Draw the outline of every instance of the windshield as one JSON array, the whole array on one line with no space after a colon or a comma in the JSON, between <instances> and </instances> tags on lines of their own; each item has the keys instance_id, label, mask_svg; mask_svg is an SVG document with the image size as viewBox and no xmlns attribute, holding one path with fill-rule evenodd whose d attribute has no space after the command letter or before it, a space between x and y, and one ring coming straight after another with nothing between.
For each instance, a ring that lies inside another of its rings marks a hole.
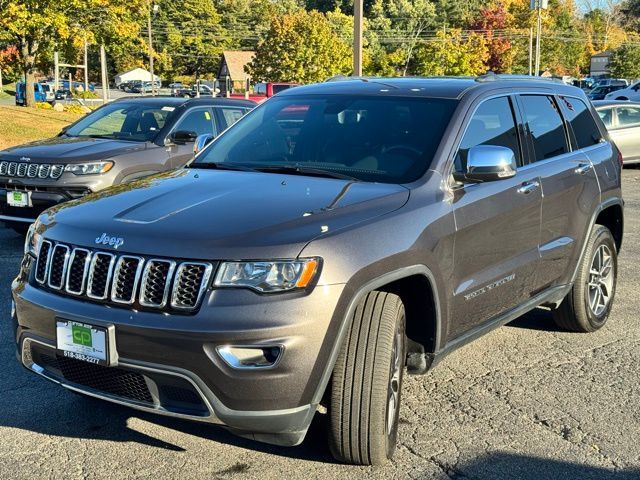
<instances>
[{"instance_id":1,"label":"windshield","mask_svg":"<svg viewBox=\"0 0 640 480\"><path fill-rule=\"evenodd\" d=\"M163 128L169 117L176 108L170 105L155 104L151 105L138 102L116 102L99 109L85 117L65 132L66 136L77 137L89 137L110 138L142 142L154 140L159 131Z\"/></svg>"},{"instance_id":2,"label":"windshield","mask_svg":"<svg viewBox=\"0 0 640 480\"><path fill-rule=\"evenodd\" d=\"M254 110L213 142L193 163L192 167L208 163L240 165L256 169L271 167L270 171L279 171L273 167L298 167L303 174L305 168L341 174L364 181L391 183L406 183L417 179L428 169L457 102L445 99L341 95L276 96Z\"/></svg>"}]
</instances>

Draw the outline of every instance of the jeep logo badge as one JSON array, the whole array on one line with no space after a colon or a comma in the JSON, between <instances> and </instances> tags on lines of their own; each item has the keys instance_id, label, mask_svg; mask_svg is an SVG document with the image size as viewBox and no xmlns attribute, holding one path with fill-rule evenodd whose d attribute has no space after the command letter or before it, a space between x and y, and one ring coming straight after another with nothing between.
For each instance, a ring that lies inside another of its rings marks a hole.
<instances>
[{"instance_id":1,"label":"jeep logo badge","mask_svg":"<svg viewBox=\"0 0 640 480\"><path fill-rule=\"evenodd\" d=\"M107 245L117 249L124 244L124 239L120 237L110 236L106 233L101 233L103 234L95 239L95 243L98 245Z\"/></svg>"},{"instance_id":2,"label":"jeep logo badge","mask_svg":"<svg viewBox=\"0 0 640 480\"><path fill-rule=\"evenodd\" d=\"M26 157L24 156L19 159L19 160L25 162L30 162L31 160L31 158L30 157Z\"/></svg>"}]
</instances>

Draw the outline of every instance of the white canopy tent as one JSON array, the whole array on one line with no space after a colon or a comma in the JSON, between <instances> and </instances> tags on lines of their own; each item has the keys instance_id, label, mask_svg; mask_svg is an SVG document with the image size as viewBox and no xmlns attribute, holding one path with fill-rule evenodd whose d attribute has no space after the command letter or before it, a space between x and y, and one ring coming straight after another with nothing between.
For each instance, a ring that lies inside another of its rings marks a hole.
<instances>
[{"instance_id":1,"label":"white canopy tent","mask_svg":"<svg viewBox=\"0 0 640 480\"><path fill-rule=\"evenodd\" d=\"M119 74L114 77L114 81L116 86L117 86L124 82L137 81L151 81L151 75L149 71L145 69L141 68L135 68L135 69L125 72ZM157 75L154 75L154 80L158 82L162 79Z\"/></svg>"}]
</instances>

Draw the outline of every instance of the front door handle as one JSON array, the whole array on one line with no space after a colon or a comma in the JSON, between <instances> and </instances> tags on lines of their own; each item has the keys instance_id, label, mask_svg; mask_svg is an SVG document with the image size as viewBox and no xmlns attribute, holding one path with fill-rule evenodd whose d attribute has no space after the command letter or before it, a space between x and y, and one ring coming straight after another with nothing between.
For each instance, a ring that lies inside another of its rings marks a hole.
<instances>
[{"instance_id":1,"label":"front door handle","mask_svg":"<svg viewBox=\"0 0 640 480\"><path fill-rule=\"evenodd\" d=\"M582 175L584 175L588 172L594 167L590 164L581 163L575 170L575 173Z\"/></svg>"},{"instance_id":2,"label":"front door handle","mask_svg":"<svg viewBox=\"0 0 640 480\"><path fill-rule=\"evenodd\" d=\"M521 185L517 190L518 193L527 195L535 191L539 188L540 185L538 181L529 181L531 182L526 182Z\"/></svg>"}]
</instances>

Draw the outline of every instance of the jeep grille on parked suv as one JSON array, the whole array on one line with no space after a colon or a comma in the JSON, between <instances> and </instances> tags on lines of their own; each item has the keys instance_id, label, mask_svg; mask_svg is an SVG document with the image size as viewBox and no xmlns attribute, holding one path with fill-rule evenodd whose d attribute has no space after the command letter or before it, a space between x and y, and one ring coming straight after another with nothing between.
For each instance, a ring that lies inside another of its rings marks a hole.
<instances>
[{"instance_id":1,"label":"jeep grille on parked suv","mask_svg":"<svg viewBox=\"0 0 640 480\"><path fill-rule=\"evenodd\" d=\"M215 264L207 262L179 261L128 255L117 255L107 252L90 250L44 240L40 248L34 276L37 283L52 290L97 302L154 309L169 309L175 311L191 312L197 309L208 286Z\"/></svg>"},{"instance_id":2,"label":"jeep grille on parked suv","mask_svg":"<svg viewBox=\"0 0 640 480\"><path fill-rule=\"evenodd\" d=\"M60 178L65 169L65 165L55 164L43 164L19 162L12 162L2 161L0 164L0 176L16 177L21 178L38 178L42 179L49 178L56 180Z\"/></svg>"}]
</instances>

